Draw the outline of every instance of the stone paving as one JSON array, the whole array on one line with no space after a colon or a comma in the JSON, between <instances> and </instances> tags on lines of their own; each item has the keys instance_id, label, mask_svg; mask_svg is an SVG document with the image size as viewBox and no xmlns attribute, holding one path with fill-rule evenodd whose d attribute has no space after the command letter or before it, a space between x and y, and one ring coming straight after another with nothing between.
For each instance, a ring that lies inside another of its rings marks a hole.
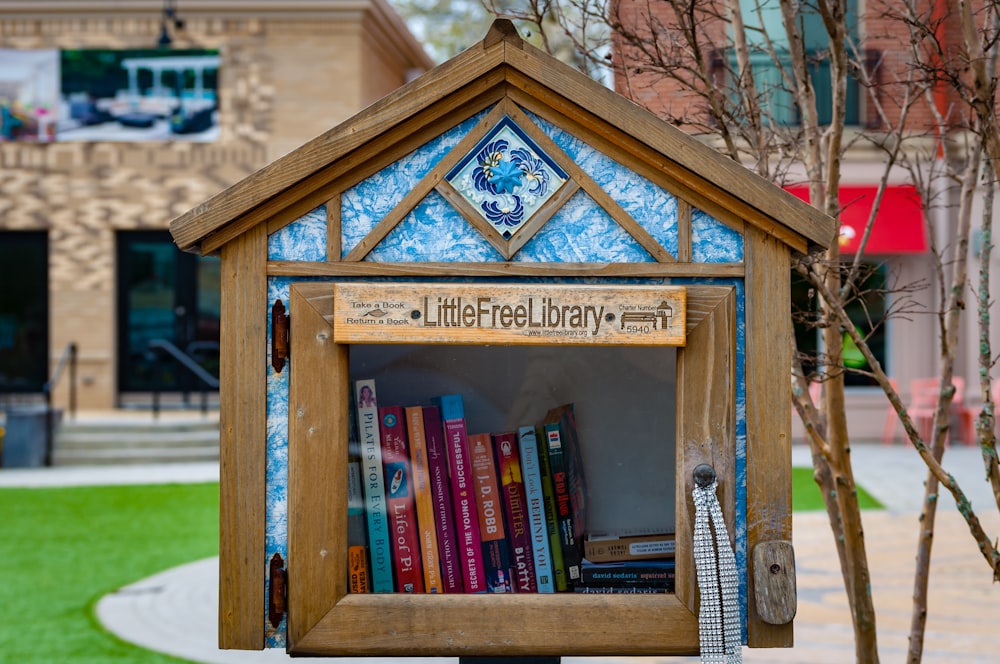
<instances>
[{"instance_id":1,"label":"stone paving","mask_svg":"<svg viewBox=\"0 0 1000 664\"><path fill-rule=\"evenodd\" d=\"M865 511L864 520L878 626L880 658L886 663L905 660L909 627L915 547L925 472L918 456L908 447L872 445L854 446L855 472L859 483L883 503L887 509ZM217 558L173 569L114 592L100 601L96 610L102 623L119 637L151 649L206 663L273 662L290 659L281 650L252 653L217 650L215 638L217 621ZM987 565L977 550L950 496L942 496L936 527L924 664L1000 662L1000 587L992 583ZM795 513L793 520L798 590L798 610L794 649L744 649L744 661L756 663L840 664L854 661L853 640L847 604L828 522L824 513ZM962 483L991 538L1000 534L1000 519L984 476L978 448L949 448L944 466ZM192 464L185 468L160 467L157 481L203 481L218 477L218 467L210 464ZM699 658L564 657L563 664L659 664L697 662ZM56 479L40 480L48 471L0 471L0 485L50 485ZM115 469L88 470L93 483L113 482L119 473ZM793 451L793 465L809 466L808 450L798 446ZM387 658L312 660L380 664L396 660ZM417 658L411 662L457 662L457 658Z\"/></svg>"}]
</instances>

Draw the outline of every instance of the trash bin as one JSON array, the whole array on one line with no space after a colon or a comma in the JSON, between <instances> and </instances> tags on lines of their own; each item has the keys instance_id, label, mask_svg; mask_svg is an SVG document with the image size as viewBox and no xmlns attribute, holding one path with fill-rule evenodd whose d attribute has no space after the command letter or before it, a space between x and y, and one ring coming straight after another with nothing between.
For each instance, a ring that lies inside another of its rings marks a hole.
<instances>
[{"instance_id":1,"label":"trash bin","mask_svg":"<svg viewBox=\"0 0 1000 664\"><path fill-rule=\"evenodd\" d=\"M36 467L45 465L46 445L46 433L49 422L46 408L42 406L9 408L6 413L6 430L3 438L2 455L0 465L5 468L18 467ZM53 435L61 414L60 410L52 410Z\"/></svg>"}]
</instances>

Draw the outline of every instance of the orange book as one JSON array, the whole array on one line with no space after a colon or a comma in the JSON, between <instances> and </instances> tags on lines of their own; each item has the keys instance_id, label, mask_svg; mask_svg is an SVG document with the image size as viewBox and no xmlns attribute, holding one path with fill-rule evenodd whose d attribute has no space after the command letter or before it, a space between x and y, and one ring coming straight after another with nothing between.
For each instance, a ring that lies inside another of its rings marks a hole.
<instances>
[{"instance_id":1,"label":"orange book","mask_svg":"<svg viewBox=\"0 0 1000 664\"><path fill-rule=\"evenodd\" d=\"M366 546L361 545L349 546L349 558L348 562L349 572L349 589L351 593L370 593L368 581L367 558Z\"/></svg>"},{"instance_id":2,"label":"orange book","mask_svg":"<svg viewBox=\"0 0 1000 664\"><path fill-rule=\"evenodd\" d=\"M444 587L440 569L438 545L430 480L422 407L414 406L405 408L405 415L410 447L418 532L424 579L424 590L428 593L444 593Z\"/></svg>"}]
</instances>

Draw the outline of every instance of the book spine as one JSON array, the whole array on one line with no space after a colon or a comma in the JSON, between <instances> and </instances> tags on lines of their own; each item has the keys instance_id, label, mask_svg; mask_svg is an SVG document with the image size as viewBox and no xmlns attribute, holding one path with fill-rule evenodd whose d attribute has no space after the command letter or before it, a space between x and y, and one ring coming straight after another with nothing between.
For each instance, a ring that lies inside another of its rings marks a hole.
<instances>
[{"instance_id":1,"label":"book spine","mask_svg":"<svg viewBox=\"0 0 1000 664\"><path fill-rule=\"evenodd\" d=\"M423 416L423 409L418 406L405 408L406 425L409 439L415 502L425 593L444 593L444 588L441 578L433 501L431 493Z\"/></svg>"},{"instance_id":2,"label":"book spine","mask_svg":"<svg viewBox=\"0 0 1000 664\"><path fill-rule=\"evenodd\" d=\"M567 475L567 487L569 492L575 556L582 564L586 525L586 485L581 446L579 442L574 409L571 403L558 408L561 413L560 423L560 432L562 436L564 459Z\"/></svg>"},{"instance_id":3,"label":"book spine","mask_svg":"<svg viewBox=\"0 0 1000 664\"><path fill-rule=\"evenodd\" d=\"M536 440L543 441L538 447L538 452L537 456L542 483L544 515L548 537L553 582L556 591L567 591L569 587L564 566L560 531L549 457L544 440L545 435L543 429L539 428L536 432Z\"/></svg>"},{"instance_id":4,"label":"book spine","mask_svg":"<svg viewBox=\"0 0 1000 664\"><path fill-rule=\"evenodd\" d=\"M581 558L577 544L573 519L569 484L559 424L557 422L544 424L546 445L552 477L563 559L563 568L566 575L567 583L571 586L579 581Z\"/></svg>"},{"instance_id":5,"label":"book spine","mask_svg":"<svg viewBox=\"0 0 1000 664\"><path fill-rule=\"evenodd\" d=\"M509 550L503 516L503 499L499 489L499 483L493 456L493 448L491 436L485 433L468 436L469 442L473 481L480 523L481 543L488 593L513 593L513 576Z\"/></svg>"},{"instance_id":6,"label":"book spine","mask_svg":"<svg viewBox=\"0 0 1000 664\"><path fill-rule=\"evenodd\" d=\"M379 427L374 380L356 381L355 390L362 468L362 487L364 496L371 569L371 587L374 593L393 592L391 549L388 528L386 499Z\"/></svg>"},{"instance_id":7,"label":"book spine","mask_svg":"<svg viewBox=\"0 0 1000 664\"><path fill-rule=\"evenodd\" d=\"M450 488L449 465L440 413L438 406L427 406L423 410L428 465L440 564L444 593L463 593L463 586L461 564L459 558Z\"/></svg>"},{"instance_id":8,"label":"book spine","mask_svg":"<svg viewBox=\"0 0 1000 664\"><path fill-rule=\"evenodd\" d=\"M378 407L380 427L382 434L382 450L387 490L387 505L389 516L394 568L396 579L396 591L406 593L423 593L423 577L421 569L419 541L413 492L412 468L409 457L403 408L399 406Z\"/></svg>"},{"instance_id":9,"label":"book spine","mask_svg":"<svg viewBox=\"0 0 1000 664\"><path fill-rule=\"evenodd\" d=\"M369 593L369 584L367 568L367 551L365 546L361 545L349 546L348 552L349 582L349 589L351 593Z\"/></svg>"},{"instance_id":10,"label":"book spine","mask_svg":"<svg viewBox=\"0 0 1000 664\"><path fill-rule=\"evenodd\" d=\"M585 594L662 594L672 592L665 588L637 587L610 587L577 585L573 588L574 592Z\"/></svg>"},{"instance_id":11,"label":"book spine","mask_svg":"<svg viewBox=\"0 0 1000 664\"><path fill-rule=\"evenodd\" d=\"M448 450L452 497L459 556L462 565L463 585L465 593L487 593L475 494L472 479L467 434L461 395L447 395L437 399L441 411L445 438Z\"/></svg>"},{"instance_id":12,"label":"book spine","mask_svg":"<svg viewBox=\"0 0 1000 664\"><path fill-rule=\"evenodd\" d=\"M349 548L349 581L352 592L370 592L368 579L367 562L368 553L366 543L364 499L361 483L361 464L359 459L351 459L348 464L348 518L347 541ZM354 590L356 586L363 586L364 590Z\"/></svg>"},{"instance_id":13,"label":"book spine","mask_svg":"<svg viewBox=\"0 0 1000 664\"><path fill-rule=\"evenodd\" d=\"M546 520L541 470L539 462L537 433L531 425L518 428L518 447L523 478L529 547L532 557L531 562L534 572L534 583L536 591L542 593L551 593L555 591L549 534Z\"/></svg>"},{"instance_id":14,"label":"book spine","mask_svg":"<svg viewBox=\"0 0 1000 664\"><path fill-rule=\"evenodd\" d=\"M662 566L652 567L612 567L584 565L581 570L581 583L588 586L655 587L666 588L672 591L676 580L676 568Z\"/></svg>"},{"instance_id":15,"label":"book spine","mask_svg":"<svg viewBox=\"0 0 1000 664\"><path fill-rule=\"evenodd\" d=\"M658 536L643 536L612 538L586 538L584 544L584 558L593 563L671 558L676 554L676 543L673 535L667 534Z\"/></svg>"},{"instance_id":16,"label":"book spine","mask_svg":"<svg viewBox=\"0 0 1000 664\"><path fill-rule=\"evenodd\" d=\"M518 435L516 432L506 432L492 436L501 492L503 499L505 523L511 555L511 566L514 577L512 582L516 592L538 592L532 543L531 525L529 520L528 503L520 458Z\"/></svg>"}]
</instances>

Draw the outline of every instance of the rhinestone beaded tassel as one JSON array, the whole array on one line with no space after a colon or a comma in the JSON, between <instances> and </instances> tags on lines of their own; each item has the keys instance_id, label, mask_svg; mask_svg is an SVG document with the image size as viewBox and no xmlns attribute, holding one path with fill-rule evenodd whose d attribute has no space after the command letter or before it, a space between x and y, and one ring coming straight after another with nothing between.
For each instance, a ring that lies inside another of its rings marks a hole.
<instances>
[{"instance_id":1,"label":"rhinestone beaded tassel","mask_svg":"<svg viewBox=\"0 0 1000 664\"><path fill-rule=\"evenodd\" d=\"M696 511L695 515L693 551L700 594L699 627L701 662L708 664L740 664L742 659L740 617L738 603L738 581L734 554L716 494L717 483L713 482L704 488L695 486L692 496Z\"/></svg>"}]
</instances>

